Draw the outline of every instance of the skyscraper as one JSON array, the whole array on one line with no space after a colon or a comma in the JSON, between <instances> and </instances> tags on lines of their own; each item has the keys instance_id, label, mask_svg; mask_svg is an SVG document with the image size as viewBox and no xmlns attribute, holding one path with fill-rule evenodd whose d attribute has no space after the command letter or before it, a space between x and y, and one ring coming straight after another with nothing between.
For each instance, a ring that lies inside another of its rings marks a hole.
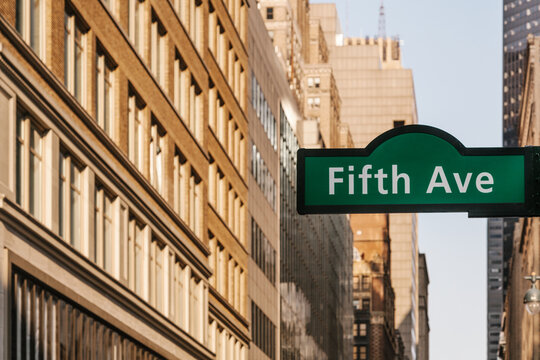
<instances>
[{"instance_id":1,"label":"skyscraper","mask_svg":"<svg viewBox=\"0 0 540 360\"><path fill-rule=\"evenodd\" d=\"M349 127L355 147L364 147L377 136L394 127L417 123L417 118L412 71L401 66L401 50L399 40L387 38L348 38L341 35L335 4L311 4L311 16L320 19L329 48L330 58L341 100L341 121ZM416 359L418 340L418 263L417 218L415 214L390 214L388 221L388 233L390 238L391 256L391 282L395 296L396 311L395 316L395 327L400 331L405 348L405 355L410 359ZM363 215L352 215L351 218L354 240L361 240L363 229L354 225L363 223L354 219Z\"/></svg>"}]
</instances>

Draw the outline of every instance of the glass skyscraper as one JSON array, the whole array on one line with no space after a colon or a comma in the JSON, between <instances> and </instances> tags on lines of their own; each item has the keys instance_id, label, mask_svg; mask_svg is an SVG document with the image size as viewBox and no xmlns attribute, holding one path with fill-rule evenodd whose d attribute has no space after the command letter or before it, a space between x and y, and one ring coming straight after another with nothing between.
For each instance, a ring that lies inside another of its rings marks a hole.
<instances>
[{"instance_id":1,"label":"glass skyscraper","mask_svg":"<svg viewBox=\"0 0 540 360\"><path fill-rule=\"evenodd\" d=\"M352 333L352 232L346 215L298 215L296 208L296 154L299 145L296 136L282 110L280 116L280 170L281 174L280 203L280 228L281 264L280 281L281 303L281 360L304 359L347 359L347 348L351 347L351 337L346 335Z\"/></svg>"}]
</instances>

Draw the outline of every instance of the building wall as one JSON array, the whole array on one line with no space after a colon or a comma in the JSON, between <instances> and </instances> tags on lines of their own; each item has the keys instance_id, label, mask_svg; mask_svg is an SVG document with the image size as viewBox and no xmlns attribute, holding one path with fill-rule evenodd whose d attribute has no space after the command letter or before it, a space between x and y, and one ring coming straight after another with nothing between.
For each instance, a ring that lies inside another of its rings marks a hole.
<instances>
[{"instance_id":1,"label":"building wall","mask_svg":"<svg viewBox=\"0 0 540 360\"><path fill-rule=\"evenodd\" d=\"M536 218L522 218L515 225L512 255L510 262L508 285L504 306L503 324L504 336L501 342L501 356L505 359L540 359L540 338L537 333L540 328L540 316L530 316L527 312L523 303L523 297L532 284L523 278L534 272L538 273L540 266L540 234L538 230L538 222ZM540 48L540 38L529 36L527 40L528 44L527 55L525 63L524 81L520 111L519 138L519 146L531 145L538 146L540 142L538 132L540 124L540 119L535 105L540 95L538 73L536 69Z\"/></svg>"},{"instance_id":2,"label":"building wall","mask_svg":"<svg viewBox=\"0 0 540 360\"><path fill-rule=\"evenodd\" d=\"M487 330L488 337L487 352L489 360L497 360L499 349L499 340L501 332L502 315L504 302L503 289L503 218L490 218L487 222L487 233L488 235L487 248L488 257L487 262Z\"/></svg>"},{"instance_id":3,"label":"building wall","mask_svg":"<svg viewBox=\"0 0 540 360\"><path fill-rule=\"evenodd\" d=\"M123 341L119 347L103 346L109 352L136 347L158 358L207 359L246 359L250 339L247 288L248 258L248 190L247 53L247 2L241 1L220 2L205 0L180 9L167 2L42 1L38 7L39 22L31 26L30 16L15 16L30 11L29 2L11 0L0 5L0 98L4 144L0 162L5 166L1 182L1 216L2 310L7 315L0 326L5 358L20 350L26 329L10 331L7 325L22 326L22 305L27 299L34 309L51 315L45 322L69 326L62 314L82 314L96 322L95 329L109 329L111 342ZM60 355L67 346L60 337L52 341ZM138 18L135 22L128 5L138 6ZM83 348L73 348L67 356L75 359ZM41 332L42 345L52 333ZM222 107L218 115L216 103L219 96ZM140 30L135 37L135 23ZM80 321L77 326L91 326Z\"/></svg>"},{"instance_id":4,"label":"building wall","mask_svg":"<svg viewBox=\"0 0 540 360\"><path fill-rule=\"evenodd\" d=\"M248 113L251 146L255 146L257 154L252 152L252 156L249 186L250 190L249 197L250 215L256 225L252 225L251 257L249 261L249 278L248 287L250 300L270 320L270 335L261 331L258 339L254 333L256 326L264 322L253 313L251 315L252 336L253 342L249 352L249 359L280 359L280 353L280 226L279 219L280 199L279 193L280 173L280 157L279 125L281 111L286 112L293 119L299 118L299 111L292 93L289 88L287 78L276 54L260 13L256 6L251 6L249 10L249 37L248 44L250 63L250 106L248 106ZM263 194L270 190L271 197L267 197ZM270 267L273 276L267 276ZM264 326L259 326L264 331Z\"/></svg>"},{"instance_id":5,"label":"building wall","mask_svg":"<svg viewBox=\"0 0 540 360\"><path fill-rule=\"evenodd\" d=\"M429 299L428 294L429 278L425 254L419 254L419 330L418 353L418 360L429 360L429 335L430 331L429 320Z\"/></svg>"},{"instance_id":6,"label":"building wall","mask_svg":"<svg viewBox=\"0 0 540 360\"><path fill-rule=\"evenodd\" d=\"M391 259L388 214L370 214L362 217L355 217L351 226L356 229L361 229L361 233L356 233L354 237L353 262L353 298L355 321L353 329L354 342L353 359L404 359L403 346L400 342L399 331L395 330L394 316L395 298L391 282L390 269Z\"/></svg>"},{"instance_id":7,"label":"building wall","mask_svg":"<svg viewBox=\"0 0 540 360\"><path fill-rule=\"evenodd\" d=\"M346 38L341 34L334 4L312 4L310 9L312 16L320 21L329 49L330 62L341 100L340 122L348 125L355 147L365 147L378 135L397 126L413 124L418 123L412 71L402 67L399 40L387 38L383 39L363 38ZM418 339L418 261L417 218L415 214L391 214L389 218L389 234L391 241L391 281L395 296L395 325L401 335L405 348L405 355L410 359L416 359ZM353 224L362 223L354 218L364 216L352 214L350 219L355 241L363 230Z\"/></svg>"},{"instance_id":8,"label":"building wall","mask_svg":"<svg viewBox=\"0 0 540 360\"><path fill-rule=\"evenodd\" d=\"M520 131L520 113L527 53L526 52L528 34L540 35L540 13L538 9L540 1L536 0L525 2L519 2L508 0L503 0L503 87L502 91L503 101L502 113L503 117L503 131L502 136L503 146L518 146L518 139ZM508 291L508 286L510 279L510 270L514 237L514 228L519 218L505 218L503 224L503 301L498 305L502 307ZM498 301L499 295L495 293L492 303ZM490 345L493 339L488 338Z\"/></svg>"}]
</instances>

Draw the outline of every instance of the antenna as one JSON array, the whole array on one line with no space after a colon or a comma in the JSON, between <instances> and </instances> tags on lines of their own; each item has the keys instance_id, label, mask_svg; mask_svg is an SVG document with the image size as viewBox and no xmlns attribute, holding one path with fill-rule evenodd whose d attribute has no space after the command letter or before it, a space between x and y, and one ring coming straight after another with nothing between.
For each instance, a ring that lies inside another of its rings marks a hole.
<instances>
[{"instance_id":1,"label":"antenna","mask_svg":"<svg viewBox=\"0 0 540 360\"><path fill-rule=\"evenodd\" d=\"M379 16L379 22L378 37L381 38L386 38L386 29L385 12L384 7L383 0L380 1Z\"/></svg>"}]
</instances>

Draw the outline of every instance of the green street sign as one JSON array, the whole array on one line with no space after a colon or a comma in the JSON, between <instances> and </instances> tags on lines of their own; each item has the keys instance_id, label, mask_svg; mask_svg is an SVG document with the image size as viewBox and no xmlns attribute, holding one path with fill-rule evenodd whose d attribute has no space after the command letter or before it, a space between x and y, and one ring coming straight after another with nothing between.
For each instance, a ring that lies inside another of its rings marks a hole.
<instances>
[{"instance_id":1,"label":"green street sign","mask_svg":"<svg viewBox=\"0 0 540 360\"><path fill-rule=\"evenodd\" d=\"M327 213L379 213L402 212L468 212L470 217L513 216L540 216L540 165L540 147L512 148L466 148L455 138L442 130L422 125L410 125L391 130L376 138L364 149L298 149L297 198L297 209L300 214Z\"/></svg>"}]
</instances>

